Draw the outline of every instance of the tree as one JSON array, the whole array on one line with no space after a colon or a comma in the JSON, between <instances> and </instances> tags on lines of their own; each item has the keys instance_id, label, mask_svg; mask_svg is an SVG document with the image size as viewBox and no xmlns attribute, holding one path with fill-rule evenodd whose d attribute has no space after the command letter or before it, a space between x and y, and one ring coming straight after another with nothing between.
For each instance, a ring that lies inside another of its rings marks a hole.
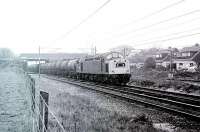
<instances>
[{"instance_id":1,"label":"tree","mask_svg":"<svg viewBox=\"0 0 200 132\"><path fill-rule=\"evenodd\" d=\"M149 57L145 60L144 65L145 70L146 69L151 69L149 68L155 69L156 67L156 62L154 58L150 57Z\"/></svg>"},{"instance_id":2,"label":"tree","mask_svg":"<svg viewBox=\"0 0 200 132\"><path fill-rule=\"evenodd\" d=\"M14 56L14 54L10 49L6 48L0 48L0 58L13 58Z\"/></svg>"}]
</instances>

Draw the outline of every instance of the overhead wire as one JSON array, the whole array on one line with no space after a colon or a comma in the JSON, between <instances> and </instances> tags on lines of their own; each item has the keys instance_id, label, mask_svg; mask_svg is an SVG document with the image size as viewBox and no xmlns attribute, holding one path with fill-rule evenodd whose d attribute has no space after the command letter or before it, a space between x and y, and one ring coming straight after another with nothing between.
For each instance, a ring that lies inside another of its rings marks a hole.
<instances>
[{"instance_id":1,"label":"overhead wire","mask_svg":"<svg viewBox=\"0 0 200 132\"><path fill-rule=\"evenodd\" d=\"M186 32L188 32L199 29L198 27L196 28L195 28L188 30L174 33L170 34L169 34L163 37L170 36L171 36L175 34L180 34ZM182 24L186 24L188 22L200 19L200 16L199 18L190 20L186 22L181 23L170 26L171 27L173 27L177 25L180 26ZM139 35L130 36L131 39L128 39L128 42L129 41L133 41L134 36L138 36L136 37L140 36L139 37L146 35L147 34L137 34ZM123 40L121 41L112 41L112 43L116 43L123 42ZM156 37L159 38L164 36L158 36L160 37ZM166 27L164 29L168 28L170 27ZM126 40L124 41L127 41L127 39ZM155 31L155 30L154 29L154 31ZM161 29L161 31L162 31L162 30ZM151 39L152 39L152 38L151 37Z\"/></svg>"},{"instance_id":2,"label":"overhead wire","mask_svg":"<svg viewBox=\"0 0 200 132\"><path fill-rule=\"evenodd\" d=\"M198 17L196 18L190 19L190 20L179 23L174 24L166 27L162 27L157 30L155 28L154 32L157 31L166 31L166 29L169 30L169 28L176 27L176 28L183 25L189 24L190 22L194 22L200 20L200 17ZM147 35L147 33L142 33L144 34L135 34L127 37L130 38L132 39L134 37ZM107 40L101 40L98 42L102 42ZM115 42L114 40L113 42ZM116 42L118 42L117 40ZM163 30L160 30L161 29Z\"/></svg>"},{"instance_id":3,"label":"overhead wire","mask_svg":"<svg viewBox=\"0 0 200 132\"><path fill-rule=\"evenodd\" d=\"M84 23L99 12L102 8L106 6L111 0L108 0L104 3L98 8L93 12L90 14L84 19L79 23L66 32L64 35L62 35L56 39L52 41L55 42L59 40L63 39L75 30ZM186 1L187 0L181 0L179 1L178 1L174 3L168 5L163 8L160 9L155 11L156 12L153 12L138 19L130 23L138 22L145 19L157 14L158 14L177 5L178 5Z\"/></svg>"},{"instance_id":4,"label":"overhead wire","mask_svg":"<svg viewBox=\"0 0 200 132\"><path fill-rule=\"evenodd\" d=\"M164 11L178 5L184 2L185 2L185 0L182 0L178 1L174 3L167 5L167 6L156 11L142 17L138 19L133 21L134 22L129 23L131 24L141 21L147 18L151 17ZM125 24L128 25L130 24Z\"/></svg>"},{"instance_id":5,"label":"overhead wire","mask_svg":"<svg viewBox=\"0 0 200 132\"><path fill-rule=\"evenodd\" d=\"M76 25L74 26L63 35L62 35L55 40L53 41L55 42L61 39L63 39L73 32L75 30L78 28L84 23L94 16L109 3L112 1L110 0L108 0L105 2L99 7L85 18Z\"/></svg>"},{"instance_id":6,"label":"overhead wire","mask_svg":"<svg viewBox=\"0 0 200 132\"><path fill-rule=\"evenodd\" d=\"M167 22L174 20L190 15L192 15L192 14L200 12L200 10L194 10L190 12L188 12L178 16L172 17L168 19L163 20L149 25L135 29L125 33L121 34L119 34L120 36L121 37L127 34L128 34L142 30L144 30L161 24ZM108 4L111 0L108 0L104 3L98 8L84 19L79 23L73 27L63 35L58 38L55 41L54 39L55 43L57 40L63 39L75 30L89 19L98 13L102 8ZM136 22L138 22L145 19L157 14L158 14L179 4L184 2L186 0L181 0L177 2L176 2L166 6L166 7L160 9L145 16L144 16L137 20L133 21L133 23Z\"/></svg>"},{"instance_id":7,"label":"overhead wire","mask_svg":"<svg viewBox=\"0 0 200 132\"><path fill-rule=\"evenodd\" d=\"M150 41L161 38L170 37L168 36L178 35L189 32L193 31L200 30L200 27L195 27L197 28L194 28L187 30L179 32L171 33L166 35L154 37L155 38L151 38L141 41L140 40L139 43L143 42ZM134 42L134 43L138 43L139 42ZM132 44L133 42L134 41L131 42Z\"/></svg>"},{"instance_id":8,"label":"overhead wire","mask_svg":"<svg viewBox=\"0 0 200 132\"><path fill-rule=\"evenodd\" d=\"M143 16L138 19L132 21L128 23L121 26L119 27L121 28L128 27L126 26L131 25L135 23L139 22L143 20L151 17L158 14L162 13L162 12L174 7L180 4L181 4L187 0L181 0L179 1L178 1L174 3L168 5L162 8L148 14ZM108 32L111 33L115 31L110 31L112 32ZM120 30L119 28L118 30Z\"/></svg>"},{"instance_id":9,"label":"overhead wire","mask_svg":"<svg viewBox=\"0 0 200 132\"><path fill-rule=\"evenodd\" d=\"M184 38L190 37L198 35L200 35L200 32L196 33L193 33L179 36L169 38L158 40L151 41L137 44L134 44L134 46L138 46L150 44L154 43L163 42L167 42L167 41L179 39ZM129 43L125 43L128 44L133 44L133 42Z\"/></svg>"},{"instance_id":10,"label":"overhead wire","mask_svg":"<svg viewBox=\"0 0 200 132\"><path fill-rule=\"evenodd\" d=\"M152 24L138 28L131 30L128 32L121 34L116 35L117 38L118 36L118 38L123 36L129 34L143 30L151 28L157 26L161 24L166 23L170 21L176 20L183 17L188 16L193 14L198 13L200 12L200 9L196 9L198 10L194 10L180 15L166 19ZM104 40L108 40L112 38L106 38L108 39L104 39Z\"/></svg>"}]
</instances>

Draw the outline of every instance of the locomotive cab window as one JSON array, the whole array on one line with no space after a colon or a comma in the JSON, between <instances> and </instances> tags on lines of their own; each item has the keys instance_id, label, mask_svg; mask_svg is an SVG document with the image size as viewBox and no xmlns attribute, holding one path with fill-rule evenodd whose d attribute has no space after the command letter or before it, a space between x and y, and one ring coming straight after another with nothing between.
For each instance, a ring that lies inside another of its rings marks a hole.
<instances>
[{"instance_id":1,"label":"locomotive cab window","mask_svg":"<svg viewBox=\"0 0 200 132\"><path fill-rule=\"evenodd\" d=\"M117 62L116 67L125 67L125 63L118 63Z\"/></svg>"}]
</instances>

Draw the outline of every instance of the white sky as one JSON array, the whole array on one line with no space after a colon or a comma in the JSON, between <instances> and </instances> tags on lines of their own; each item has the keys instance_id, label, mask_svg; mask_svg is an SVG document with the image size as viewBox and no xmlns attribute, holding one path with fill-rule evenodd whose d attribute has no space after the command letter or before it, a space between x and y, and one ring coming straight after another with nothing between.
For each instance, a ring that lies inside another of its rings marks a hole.
<instances>
[{"instance_id":1,"label":"white sky","mask_svg":"<svg viewBox=\"0 0 200 132\"><path fill-rule=\"evenodd\" d=\"M188 46L200 42L200 35L163 42L145 43L154 40L159 40L195 33L200 33L200 0L187 0L173 7L147 18L137 22L134 22L142 17L181 0L112 0L95 15L72 32L63 38L61 37L65 34L103 4L107 0L36 0L32 1L24 0L2 0L0 3L0 47L4 47L11 48L16 53L37 52L39 44L42 47L41 52L89 52L91 47L92 46L96 46L98 52L105 52L109 49L121 45L130 45L136 48L148 48L152 47L165 48L169 46L178 47ZM148 28L141 30L141 28L177 16L190 12L195 10L198 12L183 17ZM190 30L184 33L175 35L174 33Z\"/></svg>"}]
</instances>

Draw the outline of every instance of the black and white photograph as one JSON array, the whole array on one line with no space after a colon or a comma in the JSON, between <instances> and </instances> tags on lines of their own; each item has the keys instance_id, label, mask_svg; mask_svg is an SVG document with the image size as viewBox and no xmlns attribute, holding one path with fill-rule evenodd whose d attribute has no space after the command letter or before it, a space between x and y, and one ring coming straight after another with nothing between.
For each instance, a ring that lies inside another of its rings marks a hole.
<instances>
[{"instance_id":1,"label":"black and white photograph","mask_svg":"<svg viewBox=\"0 0 200 132\"><path fill-rule=\"evenodd\" d=\"M0 0L0 132L200 132L200 12L200 0L33 0Z\"/></svg>"}]
</instances>

